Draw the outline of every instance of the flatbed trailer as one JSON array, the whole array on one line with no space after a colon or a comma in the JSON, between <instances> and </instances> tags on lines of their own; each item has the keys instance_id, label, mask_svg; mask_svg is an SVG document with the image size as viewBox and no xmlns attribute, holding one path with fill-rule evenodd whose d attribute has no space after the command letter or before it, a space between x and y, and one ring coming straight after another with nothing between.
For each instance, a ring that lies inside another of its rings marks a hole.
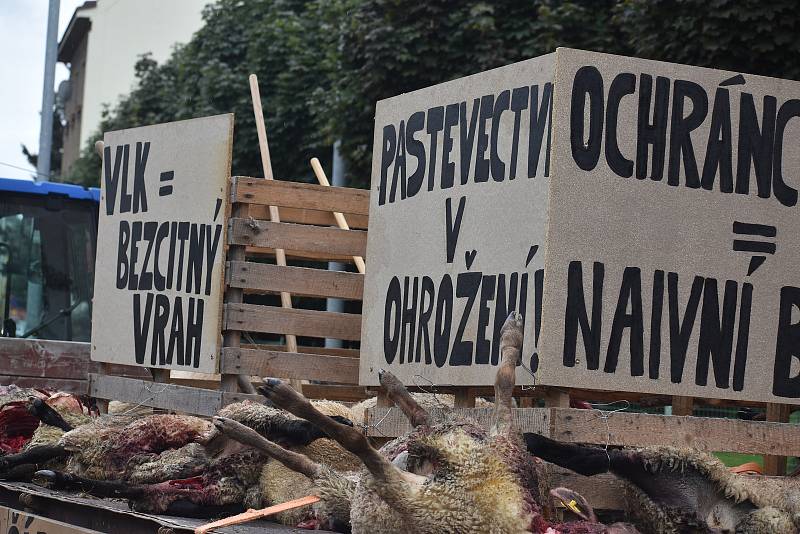
<instances>
[{"instance_id":1,"label":"flatbed trailer","mask_svg":"<svg viewBox=\"0 0 800 534\"><path fill-rule=\"evenodd\" d=\"M79 493L52 490L28 483L0 482L0 532L12 532L9 527L15 525L19 534L92 534L96 533L119 534L168 534L193 533L196 528L211 521L207 520L141 513L130 509L126 501L121 500L93 498ZM216 529L212 531L221 534L299 534L307 531L303 529L293 528L262 519L243 524ZM314 531L324 533L329 531Z\"/></svg>"}]
</instances>

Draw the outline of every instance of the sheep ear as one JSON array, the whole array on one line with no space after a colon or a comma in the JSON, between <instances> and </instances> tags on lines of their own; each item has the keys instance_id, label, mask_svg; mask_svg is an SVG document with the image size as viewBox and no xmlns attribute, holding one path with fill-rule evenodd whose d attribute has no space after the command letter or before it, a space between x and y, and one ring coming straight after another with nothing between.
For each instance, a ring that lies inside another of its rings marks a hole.
<instances>
[{"instance_id":1,"label":"sheep ear","mask_svg":"<svg viewBox=\"0 0 800 534\"><path fill-rule=\"evenodd\" d=\"M549 494L555 498L563 504L565 508L582 519L592 522L597 522L597 518L592 507L583 496L571 489L562 487L558 487L550 490Z\"/></svg>"},{"instance_id":2,"label":"sheep ear","mask_svg":"<svg viewBox=\"0 0 800 534\"><path fill-rule=\"evenodd\" d=\"M288 468L304 475L310 479L315 479L319 474L321 467L304 455L287 450L262 436L254 430L230 418L216 416L212 419L215 427L224 435L243 444L248 445L279 461Z\"/></svg>"},{"instance_id":3,"label":"sheep ear","mask_svg":"<svg viewBox=\"0 0 800 534\"><path fill-rule=\"evenodd\" d=\"M28 412L32 415L36 417L45 424L59 428L66 432L73 430L72 426L64 420L62 416L54 409L41 399L37 398L31 398L27 405Z\"/></svg>"},{"instance_id":4,"label":"sheep ear","mask_svg":"<svg viewBox=\"0 0 800 534\"><path fill-rule=\"evenodd\" d=\"M494 432L505 432L511 429L512 415L511 415L513 392L516 380L516 368L520 359L523 341L523 320L522 315L513 311L506 320L501 330L500 343L500 352L502 359L495 378L495 411Z\"/></svg>"},{"instance_id":5,"label":"sheep ear","mask_svg":"<svg viewBox=\"0 0 800 534\"><path fill-rule=\"evenodd\" d=\"M391 373L381 369L379 372L379 381L386 391L387 395L392 402L400 408L403 413L409 420L413 427L431 424L431 418L429 413L417 403L402 383Z\"/></svg>"}]
</instances>

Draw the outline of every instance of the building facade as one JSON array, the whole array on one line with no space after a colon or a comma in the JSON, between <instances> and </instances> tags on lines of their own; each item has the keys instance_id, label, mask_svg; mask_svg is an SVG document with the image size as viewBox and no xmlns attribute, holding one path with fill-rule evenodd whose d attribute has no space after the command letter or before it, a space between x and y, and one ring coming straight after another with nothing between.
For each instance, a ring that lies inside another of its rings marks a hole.
<instances>
[{"instance_id":1,"label":"building facade","mask_svg":"<svg viewBox=\"0 0 800 534\"><path fill-rule=\"evenodd\" d=\"M134 65L143 54L150 53L159 64L168 58L176 44L188 42L202 24L202 9L211 0L98 0L88 1L76 9L59 43L58 60L70 68L70 80L59 89L59 97L63 103L66 122L63 141L62 176L66 175L93 134L98 130L105 107L113 109L121 98L135 87Z\"/></svg>"}]
</instances>

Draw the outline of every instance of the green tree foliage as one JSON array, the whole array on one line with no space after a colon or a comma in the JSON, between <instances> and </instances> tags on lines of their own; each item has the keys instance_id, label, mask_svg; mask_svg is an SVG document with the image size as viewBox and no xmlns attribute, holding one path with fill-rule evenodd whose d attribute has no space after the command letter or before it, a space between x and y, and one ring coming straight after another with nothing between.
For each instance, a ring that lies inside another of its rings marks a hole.
<instances>
[{"instance_id":1,"label":"green tree foliage","mask_svg":"<svg viewBox=\"0 0 800 534\"><path fill-rule=\"evenodd\" d=\"M640 57L768 76L800 80L800 4L795 0L772 0L767 2L759 0L623 0L616 8L615 25L619 27L632 47L631 53Z\"/></svg>"},{"instance_id":2,"label":"green tree foliage","mask_svg":"<svg viewBox=\"0 0 800 534\"><path fill-rule=\"evenodd\" d=\"M381 99L553 51L559 45L788 78L800 79L800 13L794 0L526 0L434 0L410 3L401 0L219 0L204 11L205 26L161 66L144 57L137 66L138 87L109 114L101 126L102 131L232 111L236 113L233 174L262 175L247 80L249 72L259 74L276 177L298 180L309 176L308 159L315 155L327 161L334 139L342 139L344 156L350 161L350 185L367 186L369 179L375 103ZM99 161L88 148L77 168L82 176L98 176Z\"/></svg>"}]
</instances>

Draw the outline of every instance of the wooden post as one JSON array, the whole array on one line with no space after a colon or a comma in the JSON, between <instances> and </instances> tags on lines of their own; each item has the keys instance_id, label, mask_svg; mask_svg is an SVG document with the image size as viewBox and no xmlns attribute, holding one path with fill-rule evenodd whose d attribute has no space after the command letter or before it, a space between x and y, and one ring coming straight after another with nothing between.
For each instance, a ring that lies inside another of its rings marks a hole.
<instances>
[{"instance_id":1,"label":"wooden post","mask_svg":"<svg viewBox=\"0 0 800 534\"><path fill-rule=\"evenodd\" d=\"M224 299L225 304L238 304L242 303L244 290L226 285ZM239 385L238 376L231 374L221 374L221 390L225 392L237 392ZM223 336L223 347L229 347L236 348L240 347L241 339L241 332L237 330L228 330L226 329ZM228 249L227 258L228 261L245 261L245 255L246 247L241 245L230 245ZM240 203L232 204L231 217L237 218L247 215L247 206Z\"/></svg>"},{"instance_id":2,"label":"wooden post","mask_svg":"<svg viewBox=\"0 0 800 534\"><path fill-rule=\"evenodd\" d=\"M786 474L787 458L783 456L778 456L764 455L764 474L771 476L781 476ZM790 415L790 406L781 404L768 403L766 410L766 419L770 422L788 422Z\"/></svg>"},{"instance_id":3,"label":"wooden post","mask_svg":"<svg viewBox=\"0 0 800 534\"><path fill-rule=\"evenodd\" d=\"M261 100L257 77L254 73L249 76L249 81L258 137L263 171L266 180L274 180L270 156ZM292 334L285 334L287 351L294 353L298 352L296 336ZM291 295L287 292L280 292L282 308L291 309L292 305ZM284 249L275 249L276 263L280 266L287 266ZM269 205L270 221L280 223L279 210L277 206ZM302 382L298 380L290 380L292 387L302 393Z\"/></svg>"},{"instance_id":4,"label":"wooden post","mask_svg":"<svg viewBox=\"0 0 800 534\"><path fill-rule=\"evenodd\" d=\"M324 186L329 187L330 184L320 163L317 157L310 160L312 168L319 183ZM349 226L343 214L339 212L333 212L334 217L340 229L349 230ZM365 263L362 257L358 256L353 256L353 259L359 273L364 274L365 272Z\"/></svg>"},{"instance_id":5,"label":"wooden post","mask_svg":"<svg viewBox=\"0 0 800 534\"><path fill-rule=\"evenodd\" d=\"M570 408L570 398L568 393L562 390L553 388L547 388L544 398L546 408Z\"/></svg>"},{"instance_id":6,"label":"wooden post","mask_svg":"<svg viewBox=\"0 0 800 534\"><path fill-rule=\"evenodd\" d=\"M672 415L683 416L693 416L693 397L673 396L672 399Z\"/></svg>"},{"instance_id":7,"label":"wooden post","mask_svg":"<svg viewBox=\"0 0 800 534\"><path fill-rule=\"evenodd\" d=\"M460 388L456 390L454 402L454 407L459 408L475 408L476 398L475 390L471 388Z\"/></svg>"}]
</instances>

